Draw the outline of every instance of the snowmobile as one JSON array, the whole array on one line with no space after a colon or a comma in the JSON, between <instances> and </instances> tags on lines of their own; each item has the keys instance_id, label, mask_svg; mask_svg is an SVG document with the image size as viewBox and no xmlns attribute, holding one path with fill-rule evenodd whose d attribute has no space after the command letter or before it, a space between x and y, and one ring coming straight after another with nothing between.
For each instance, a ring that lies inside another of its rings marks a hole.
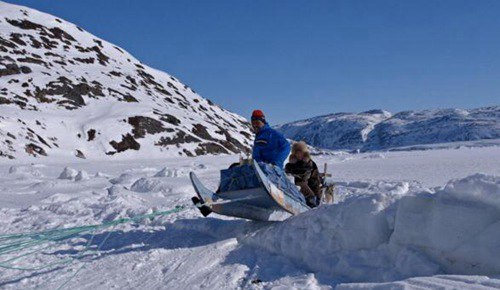
<instances>
[{"instance_id":1,"label":"snowmobile","mask_svg":"<svg viewBox=\"0 0 500 290\"><path fill-rule=\"evenodd\" d=\"M190 172L190 178L198 197L193 197L193 202L200 210L204 216L214 212L223 215L261 221L281 221L293 215L297 215L310 209L303 196L293 182L289 180L282 169L273 165L253 161L242 162L220 172L221 177L219 188L216 192L207 189L199 180L194 172Z\"/></svg>"}]
</instances>

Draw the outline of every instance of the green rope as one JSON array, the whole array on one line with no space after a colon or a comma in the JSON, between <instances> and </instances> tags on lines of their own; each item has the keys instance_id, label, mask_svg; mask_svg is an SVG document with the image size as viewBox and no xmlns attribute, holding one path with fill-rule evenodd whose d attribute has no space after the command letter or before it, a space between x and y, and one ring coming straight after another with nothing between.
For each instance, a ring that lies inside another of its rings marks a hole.
<instances>
[{"instance_id":1,"label":"green rope","mask_svg":"<svg viewBox=\"0 0 500 290\"><path fill-rule=\"evenodd\" d=\"M122 218L94 225L88 225L68 228L44 230L44 231L9 234L0 235L0 257L8 255L10 256L15 252L20 252L32 249L26 253L22 253L14 257L10 257L0 262L0 268L29 271L35 271L61 264L66 264L74 260L74 258L67 259L53 263L31 268L13 266L11 263L21 258L35 254L49 248L59 245L66 240L74 237L78 237L85 233L92 233L92 235L83 251L81 251L79 257L89 250L91 241L92 241L96 232L103 229L116 226L121 224L138 222L145 219L152 219L156 217L169 215L180 212L188 208L180 205L175 208L167 211L155 212L148 214L137 215L129 218ZM101 242L96 251L99 251L112 232L109 232L105 239ZM39 246L43 246L41 248L33 249Z\"/></svg>"}]
</instances>

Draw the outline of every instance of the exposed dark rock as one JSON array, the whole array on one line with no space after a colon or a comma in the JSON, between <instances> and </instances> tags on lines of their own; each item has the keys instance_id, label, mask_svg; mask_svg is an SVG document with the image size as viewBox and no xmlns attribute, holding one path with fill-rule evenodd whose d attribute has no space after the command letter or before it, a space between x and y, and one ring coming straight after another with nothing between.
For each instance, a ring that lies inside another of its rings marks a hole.
<instances>
[{"instance_id":1,"label":"exposed dark rock","mask_svg":"<svg viewBox=\"0 0 500 290\"><path fill-rule=\"evenodd\" d=\"M109 62L109 57L102 53L98 46L95 46L91 48L91 49L96 52L99 63L104 66Z\"/></svg>"},{"instance_id":2,"label":"exposed dark rock","mask_svg":"<svg viewBox=\"0 0 500 290\"><path fill-rule=\"evenodd\" d=\"M17 60L20 62L31 63L43 65L47 67L48 67L47 63L39 59L31 57L25 57L23 58L18 58Z\"/></svg>"},{"instance_id":3,"label":"exposed dark rock","mask_svg":"<svg viewBox=\"0 0 500 290\"><path fill-rule=\"evenodd\" d=\"M203 143L199 144L197 148L196 147L195 152L197 155L214 154L227 154L229 153L225 148L218 144L213 142L209 142L207 143Z\"/></svg>"},{"instance_id":4,"label":"exposed dark rock","mask_svg":"<svg viewBox=\"0 0 500 290\"><path fill-rule=\"evenodd\" d=\"M18 33L11 33L10 38L11 41L17 44L22 46L26 46L27 44L26 42L21 39L22 35Z\"/></svg>"},{"instance_id":5,"label":"exposed dark rock","mask_svg":"<svg viewBox=\"0 0 500 290\"><path fill-rule=\"evenodd\" d=\"M34 156L40 155L45 156L47 156L47 154L45 150L39 146L34 144L35 143L30 143L26 145L25 148L26 153L27 153Z\"/></svg>"},{"instance_id":6,"label":"exposed dark rock","mask_svg":"<svg viewBox=\"0 0 500 290\"><path fill-rule=\"evenodd\" d=\"M41 41L42 39L42 43L44 47L44 48L49 50L57 48L58 44L58 42L50 39L44 36L40 36ZM68 48L69 50L69 46L65 46L66 51Z\"/></svg>"},{"instance_id":7,"label":"exposed dark rock","mask_svg":"<svg viewBox=\"0 0 500 290\"><path fill-rule=\"evenodd\" d=\"M104 96L101 85L99 84L95 84L92 86L86 83L73 84L70 80L64 77L59 77L57 81L50 82L47 87L41 90L37 87L35 91L35 96L37 100L41 101L47 96L52 96L63 95L61 96L67 100L59 101L58 104L68 104L72 106L79 107L85 105L85 102L82 96L87 94L89 97Z\"/></svg>"},{"instance_id":8,"label":"exposed dark rock","mask_svg":"<svg viewBox=\"0 0 500 290\"><path fill-rule=\"evenodd\" d=\"M93 39L94 42L98 44L99 47L103 48L103 46L102 41L97 39Z\"/></svg>"},{"instance_id":9,"label":"exposed dark rock","mask_svg":"<svg viewBox=\"0 0 500 290\"><path fill-rule=\"evenodd\" d=\"M125 94L123 100L127 102L138 102L138 100L129 94Z\"/></svg>"},{"instance_id":10,"label":"exposed dark rock","mask_svg":"<svg viewBox=\"0 0 500 290\"><path fill-rule=\"evenodd\" d=\"M52 33L52 37L63 41L76 41L72 36L63 30L57 27L52 27L54 28L47 29Z\"/></svg>"},{"instance_id":11,"label":"exposed dark rock","mask_svg":"<svg viewBox=\"0 0 500 290\"><path fill-rule=\"evenodd\" d=\"M15 159L15 157L9 154L5 153L0 150L0 157L5 157L9 159Z\"/></svg>"},{"instance_id":12,"label":"exposed dark rock","mask_svg":"<svg viewBox=\"0 0 500 290\"><path fill-rule=\"evenodd\" d=\"M86 157L84 153L80 150L76 149L76 153L75 156L82 159L86 159Z\"/></svg>"},{"instance_id":13,"label":"exposed dark rock","mask_svg":"<svg viewBox=\"0 0 500 290\"><path fill-rule=\"evenodd\" d=\"M3 97L0 97L0 105L6 104L10 104L13 103L11 100Z\"/></svg>"},{"instance_id":14,"label":"exposed dark rock","mask_svg":"<svg viewBox=\"0 0 500 290\"><path fill-rule=\"evenodd\" d=\"M178 88L170 82L167 83L168 87L172 88L176 91L178 91Z\"/></svg>"},{"instance_id":15,"label":"exposed dark rock","mask_svg":"<svg viewBox=\"0 0 500 290\"><path fill-rule=\"evenodd\" d=\"M74 58L74 60L79 62L84 63L90 64L94 63L95 59L93 58Z\"/></svg>"},{"instance_id":16,"label":"exposed dark rock","mask_svg":"<svg viewBox=\"0 0 500 290\"><path fill-rule=\"evenodd\" d=\"M22 29L31 30L37 30L37 29L41 30L45 27L27 20L21 20L23 21L17 20L6 19L7 22L12 25L18 27Z\"/></svg>"},{"instance_id":17,"label":"exposed dark rock","mask_svg":"<svg viewBox=\"0 0 500 290\"><path fill-rule=\"evenodd\" d=\"M16 64L6 64L4 69L0 69L0 77L19 74L21 73L21 71L20 67Z\"/></svg>"},{"instance_id":18,"label":"exposed dark rock","mask_svg":"<svg viewBox=\"0 0 500 290\"><path fill-rule=\"evenodd\" d=\"M130 102L138 102L138 100L129 94L127 93L125 94L113 89L109 88L108 87L108 91L111 95L115 95L116 98L116 95L121 96L117 98L121 101Z\"/></svg>"},{"instance_id":19,"label":"exposed dark rock","mask_svg":"<svg viewBox=\"0 0 500 290\"><path fill-rule=\"evenodd\" d=\"M113 71L109 72L109 73L114 76L118 76L118 77L122 75L122 73L116 71Z\"/></svg>"},{"instance_id":20,"label":"exposed dark rock","mask_svg":"<svg viewBox=\"0 0 500 290\"><path fill-rule=\"evenodd\" d=\"M17 45L13 42L5 39L1 37L0 38L0 48L3 48L3 51L6 52L8 51L6 47L11 48L17 48Z\"/></svg>"},{"instance_id":21,"label":"exposed dark rock","mask_svg":"<svg viewBox=\"0 0 500 290\"><path fill-rule=\"evenodd\" d=\"M22 73L27 74L32 72L31 68L26 66L20 66L20 69Z\"/></svg>"},{"instance_id":22,"label":"exposed dark rock","mask_svg":"<svg viewBox=\"0 0 500 290\"><path fill-rule=\"evenodd\" d=\"M88 139L87 141L91 141L95 139L96 131L95 129L91 129L87 131Z\"/></svg>"},{"instance_id":23,"label":"exposed dark rock","mask_svg":"<svg viewBox=\"0 0 500 290\"><path fill-rule=\"evenodd\" d=\"M132 132L135 138L143 138L147 134L155 134L167 131L163 126L162 122L152 118L141 116L128 117L128 123L133 126Z\"/></svg>"},{"instance_id":24,"label":"exposed dark rock","mask_svg":"<svg viewBox=\"0 0 500 290\"><path fill-rule=\"evenodd\" d=\"M122 50L116 46L113 46L114 48L122 53L124 53L123 50Z\"/></svg>"},{"instance_id":25,"label":"exposed dark rock","mask_svg":"<svg viewBox=\"0 0 500 290\"><path fill-rule=\"evenodd\" d=\"M132 91L136 91L138 89L134 86L129 86L122 84L120 84L120 86L127 89Z\"/></svg>"},{"instance_id":26,"label":"exposed dark rock","mask_svg":"<svg viewBox=\"0 0 500 290\"><path fill-rule=\"evenodd\" d=\"M245 131L239 131L239 133L246 137L246 138L251 139L251 134Z\"/></svg>"},{"instance_id":27,"label":"exposed dark rock","mask_svg":"<svg viewBox=\"0 0 500 290\"><path fill-rule=\"evenodd\" d=\"M139 150L140 148L140 144L136 141L132 135L128 134L124 135L122 135L122 140L119 142L114 141L114 140L110 142L110 145L117 151L113 152L108 152L105 154L111 155L131 149L134 150Z\"/></svg>"},{"instance_id":28,"label":"exposed dark rock","mask_svg":"<svg viewBox=\"0 0 500 290\"><path fill-rule=\"evenodd\" d=\"M168 114L159 114L161 115L160 119L165 122L169 123L176 126L180 124L182 122L179 119L172 115Z\"/></svg>"},{"instance_id":29,"label":"exposed dark rock","mask_svg":"<svg viewBox=\"0 0 500 290\"><path fill-rule=\"evenodd\" d=\"M42 143L48 147L51 148L51 147L42 137L37 134L36 135L37 139Z\"/></svg>"},{"instance_id":30,"label":"exposed dark rock","mask_svg":"<svg viewBox=\"0 0 500 290\"><path fill-rule=\"evenodd\" d=\"M207 128L201 124L195 124L193 127L192 132L197 136L203 139L208 140L215 140L209 133L207 130Z\"/></svg>"},{"instance_id":31,"label":"exposed dark rock","mask_svg":"<svg viewBox=\"0 0 500 290\"><path fill-rule=\"evenodd\" d=\"M160 146L176 145L179 144L186 143L201 142L201 140L191 135L187 134L183 131L179 131L173 138L165 137L161 137L159 141L155 143L155 145Z\"/></svg>"},{"instance_id":32,"label":"exposed dark rock","mask_svg":"<svg viewBox=\"0 0 500 290\"><path fill-rule=\"evenodd\" d=\"M136 80L129 75L126 76L127 81L131 83L132 85L137 86L137 84Z\"/></svg>"}]
</instances>

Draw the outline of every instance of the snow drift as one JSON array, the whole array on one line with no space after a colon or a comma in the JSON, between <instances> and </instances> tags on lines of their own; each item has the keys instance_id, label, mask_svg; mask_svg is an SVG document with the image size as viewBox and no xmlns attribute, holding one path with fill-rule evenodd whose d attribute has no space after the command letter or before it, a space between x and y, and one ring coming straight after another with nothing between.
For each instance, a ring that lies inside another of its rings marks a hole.
<instances>
[{"instance_id":1,"label":"snow drift","mask_svg":"<svg viewBox=\"0 0 500 290\"><path fill-rule=\"evenodd\" d=\"M434 192L423 192L406 195L379 193L368 195L353 196L336 205L324 206L288 220L262 229L240 239L242 243L260 247L277 254L286 256L310 269L347 282L392 281L417 276L426 276L438 274L500 274L500 177L478 174L459 180L451 181L444 187Z\"/></svg>"},{"instance_id":2,"label":"snow drift","mask_svg":"<svg viewBox=\"0 0 500 290\"><path fill-rule=\"evenodd\" d=\"M133 157L156 157L160 154L172 156L192 156L208 154L238 153L249 148L251 135L246 119L227 111L200 96L173 76L146 66L124 50L95 36L72 24L53 16L25 7L0 2L0 158L53 157L102 159L108 156Z\"/></svg>"}]
</instances>

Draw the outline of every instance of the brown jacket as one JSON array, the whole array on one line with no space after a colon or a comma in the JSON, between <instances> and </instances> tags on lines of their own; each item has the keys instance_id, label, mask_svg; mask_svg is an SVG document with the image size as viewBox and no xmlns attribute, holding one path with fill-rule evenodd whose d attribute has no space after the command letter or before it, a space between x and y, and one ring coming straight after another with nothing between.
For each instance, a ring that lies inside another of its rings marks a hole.
<instances>
[{"instance_id":1,"label":"brown jacket","mask_svg":"<svg viewBox=\"0 0 500 290\"><path fill-rule=\"evenodd\" d=\"M320 193L321 189L321 183L319 171L317 166L315 162L308 156L303 160L297 160L291 155L289 162L285 167L285 172L294 176L296 184L301 183L307 181L307 184L310 188L315 194L317 197Z\"/></svg>"}]
</instances>

